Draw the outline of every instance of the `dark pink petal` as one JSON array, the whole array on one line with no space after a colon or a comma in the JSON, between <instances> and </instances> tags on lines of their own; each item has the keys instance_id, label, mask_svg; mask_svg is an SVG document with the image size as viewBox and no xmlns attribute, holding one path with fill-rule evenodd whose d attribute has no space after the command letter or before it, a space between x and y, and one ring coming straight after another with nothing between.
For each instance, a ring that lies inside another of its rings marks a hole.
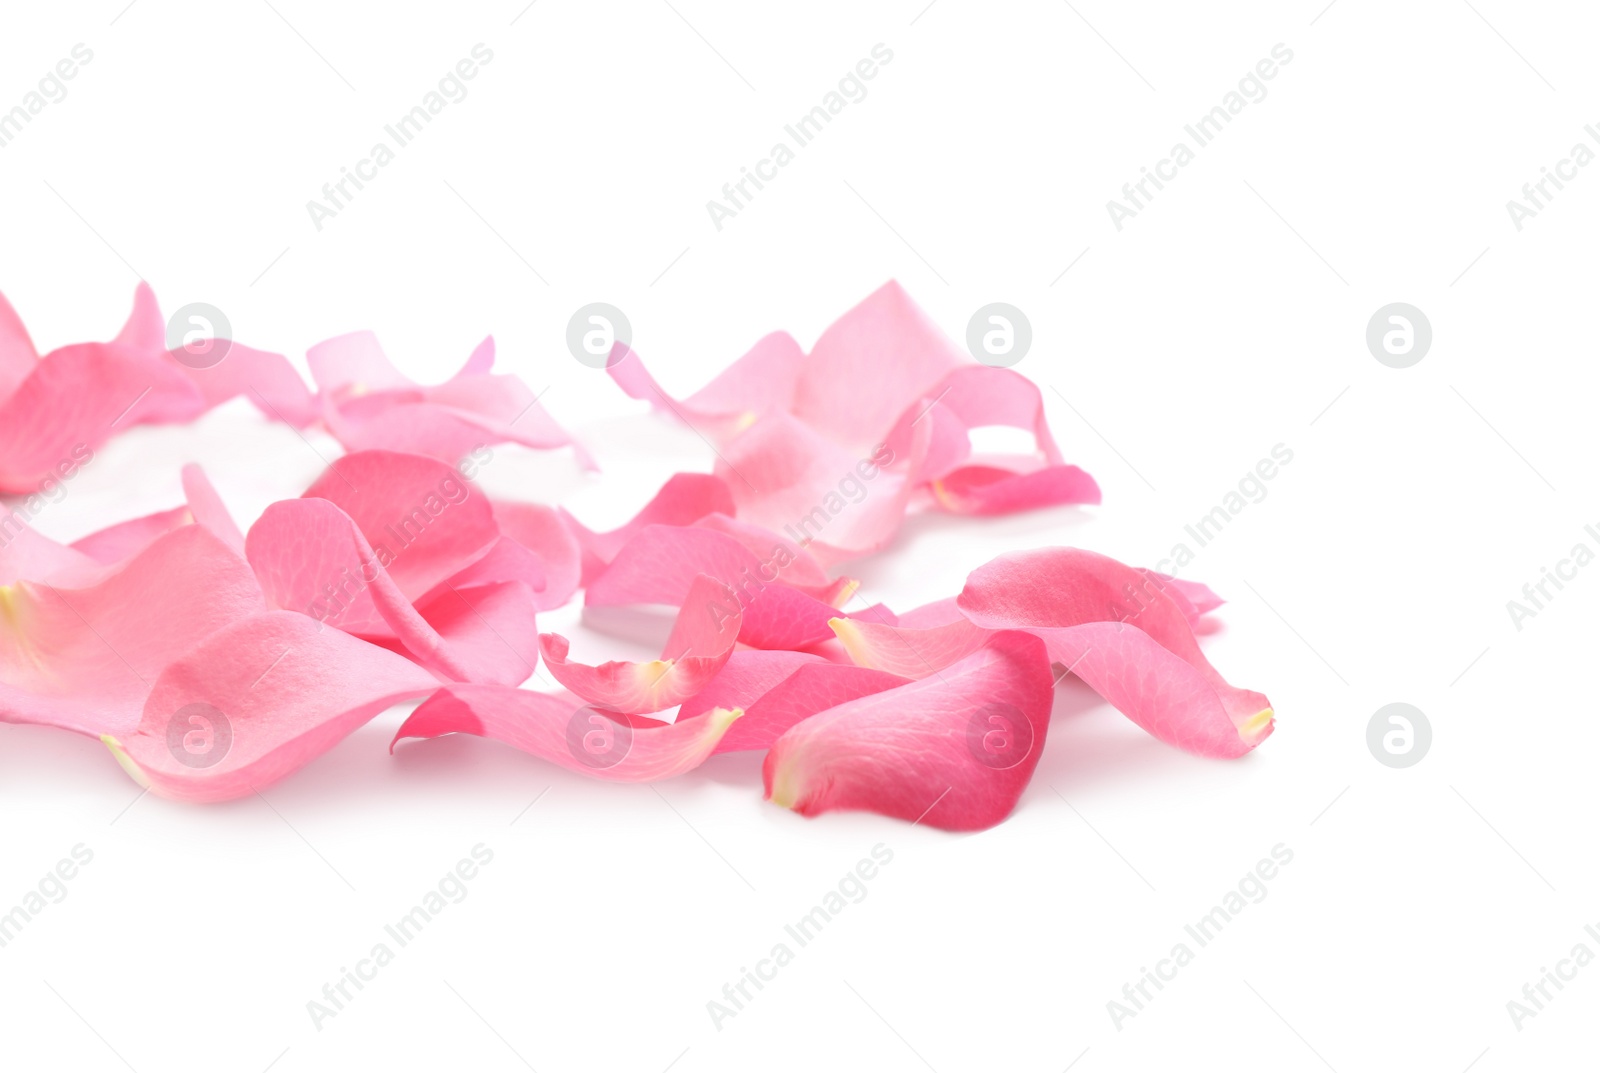
<instances>
[{"instance_id":1,"label":"dark pink petal","mask_svg":"<svg viewBox=\"0 0 1600 1073\"><path fill-rule=\"evenodd\" d=\"M406 738L431 738L450 733L467 733L496 740L580 774L604 780L638 782L671 778L697 766L709 755L730 725L743 713L719 708L670 724L602 713L596 709L576 705L573 700L529 691L489 686L452 685L439 690L413 712L396 734L395 743Z\"/></svg>"},{"instance_id":2,"label":"dark pink petal","mask_svg":"<svg viewBox=\"0 0 1600 1073\"><path fill-rule=\"evenodd\" d=\"M711 474L679 473L668 479L654 497L627 524L606 532L594 532L563 511L570 528L582 548L583 556L582 583L587 585L612 561L623 545L647 525L688 526L710 513L732 514L735 509L732 497L722 479Z\"/></svg>"},{"instance_id":3,"label":"dark pink petal","mask_svg":"<svg viewBox=\"0 0 1600 1073\"><path fill-rule=\"evenodd\" d=\"M715 749L716 753L768 749L788 730L805 719L849 701L904 685L908 679L886 672L848 665L817 662L802 665L780 682L749 703L741 720L734 724Z\"/></svg>"},{"instance_id":4,"label":"dark pink petal","mask_svg":"<svg viewBox=\"0 0 1600 1073\"><path fill-rule=\"evenodd\" d=\"M999 822L1011 812L1033 773L1044 744L1053 697L1051 667L1042 642L1024 633L1006 630L941 674L849 701L798 722L772 745L762 768L766 795L775 803L809 816L837 809L866 810L951 830L978 830Z\"/></svg>"},{"instance_id":5,"label":"dark pink petal","mask_svg":"<svg viewBox=\"0 0 1600 1073\"><path fill-rule=\"evenodd\" d=\"M92 735L123 732L136 722L146 694L163 668L216 630L264 609L261 592L246 563L205 528L186 526L162 536L88 587L76 588L28 580L0 587L0 720L52 725Z\"/></svg>"},{"instance_id":6,"label":"dark pink petal","mask_svg":"<svg viewBox=\"0 0 1600 1073\"><path fill-rule=\"evenodd\" d=\"M276 611L257 614L226 626L165 667L150 690L136 726L104 733L102 739L134 780L162 797L208 803L241 797L274 783L327 751L354 730L391 705L432 691L438 684L434 677L408 660L295 613Z\"/></svg>"},{"instance_id":7,"label":"dark pink petal","mask_svg":"<svg viewBox=\"0 0 1600 1073\"><path fill-rule=\"evenodd\" d=\"M1166 742L1202 755L1232 757L1249 752L1273 731L1273 710L1264 695L1230 686L1203 656L1191 627L1188 610L1167 594L1160 575L1135 569L1100 555L1078 549L1055 548L1004 555L973 572L957 602L961 610L976 625L993 629L1027 629L1046 640L1053 659L1066 666L1147 731Z\"/></svg>"},{"instance_id":8,"label":"dark pink petal","mask_svg":"<svg viewBox=\"0 0 1600 1073\"><path fill-rule=\"evenodd\" d=\"M620 342L614 345L607 372L629 397L642 400L722 439L742 430L769 412L788 408L806 357L789 334L777 331L759 340L752 349L697 392L683 400L674 400L663 391L644 366L637 354Z\"/></svg>"},{"instance_id":9,"label":"dark pink petal","mask_svg":"<svg viewBox=\"0 0 1600 1073\"><path fill-rule=\"evenodd\" d=\"M304 494L305 498L320 498L332 502L354 521L364 538L383 559L394 581L409 598L417 599L489 553L501 536L489 500L451 464L419 455L385 451L367 451L341 457Z\"/></svg>"},{"instance_id":10,"label":"dark pink petal","mask_svg":"<svg viewBox=\"0 0 1600 1073\"><path fill-rule=\"evenodd\" d=\"M701 691L721 670L732 652L743 619L739 610L725 616L708 613L705 605L721 596L722 583L702 574L690 588L660 659L646 662L612 661L594 667L568 661L569 642L557 633L539 636L546 667L557 681L587 702L629 716L669 709Z\"/></svg>"},{"instance_id":11,"label":"dark pink petal","mask_svg":"<svg viewBox=\"0 0 1600 1073\"><path fill-rule=\"evenodd\" d=\"M334 504L319 497L272 503L252 527L246 541L248 557L272 607L294 610L365 639L402 647L411 657L446 680L519 684L533 672L537 659L537 631L531 591L518 581L460 590L445 586L415 606L391 575L384 556L375 551L350 517Z\"/></svg>"},{"instance_id":12,"label":"dark pink petal","mask_svg":"<svg viewBox=\"0 0 1600 1073\"><path fill-rule=\"evenodd\" d=\"M1047 465L1029 472L1019 472L988 465L962 466L933 481L931 487L937 504L950 513L982 516L1005 514L1051 506L1101 503L1101 491L1092 477L1075 465Z\"/></svg>"}]
</instances>

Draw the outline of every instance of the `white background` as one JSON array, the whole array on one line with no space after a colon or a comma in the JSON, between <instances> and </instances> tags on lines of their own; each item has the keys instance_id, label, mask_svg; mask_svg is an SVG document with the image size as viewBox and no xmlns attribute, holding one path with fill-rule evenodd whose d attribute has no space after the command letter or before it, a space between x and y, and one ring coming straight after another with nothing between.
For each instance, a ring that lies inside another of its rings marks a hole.
<instances>
[{"instance_id":1,"label":"white background","mask_svg":"<svg viewBox=\"0 0 1600 1073\"><path fill-rule=\"evenodd\" d=\"M637 347L673 392L692 390L768 330L789 329L803 344L886 279L897 278L953 337L991 300L1025 310L1035 342L1018 369L1040 382L1064 450L1103 484L1105 505L986 520L918 518L888 555L853 566L868 596L902 608L958 590L966 573L1002 550L1065 542L1153 565L1277 443L1295 459L1186 571L1229 598L1206 650L1229 679L1273 698L1278 732L1238 763L1194 759L1150 739L1076 683L1064 683L1038 775L1007 823L969 838L850 813L807 821L761 801L758 755L730 755L659 787L596 784L475 738L384 748L403 712L390 712L266 796L202 809L141 797L98 743L41 729L0 726L0 905L11 906L80 841L95 859L0 955L0 1051L6 1068L642 1070L1341 1070L1574 1069L1591 1062L1600 968L1588 967L1519 1031L1505 1005L1599 924L1593 675L1600 568L1582 573L1518 631L1505 606L1600 521L1592 480L1594 258L1600 167L1589 167L1519 232L1505 206L1598 123L1594 14L1581 5L1349 0L1215 5L1018 2L735 4L708 0L354 5L115 1L6 7L0 42L0 107L9 108L80 41L95 58L0 155L0 283L43 348L113 335L142 276L169 311L194 300L220 306L241 341L292 356L331 334L371 327L407 373L437 381L492 331L502 358L598 456L604 473L585 478L566 454L501 449L483 478L493 494L564 503L593 525L620 523L674 470L711 468L696 434L653 417L565 351L566 319L591 300L626 310ZM179 501L178 465L200 460L242 521L307 484L338 446L264 421L239 401L186 428L134 431L111 444L36 524L61 539ZM719 233L704 207L880 41L895 54L855 103ZM455 904L320 1031L305 1007L480 841L495 857ZM495 59L347 209L316 231L305 207L480 41ZM1254 102L1120 233L1105 207L1281 41L1294 55ZM706 1007L879 842L894 862L737 1017L715 1028ZM1116 1027L1106 1008L1280 841L1294 862L1142 1012ZM1380 366L1363 340L1372 312L1402 300L1432 320L1433 349L1409 370ZM1368 753L1367 720L1393 700L1421 707L1435 735L1422 763L1394 771ZM587 658L654 655L579 629L573 609L543 617Z\"/></svg>"}]
</instances>

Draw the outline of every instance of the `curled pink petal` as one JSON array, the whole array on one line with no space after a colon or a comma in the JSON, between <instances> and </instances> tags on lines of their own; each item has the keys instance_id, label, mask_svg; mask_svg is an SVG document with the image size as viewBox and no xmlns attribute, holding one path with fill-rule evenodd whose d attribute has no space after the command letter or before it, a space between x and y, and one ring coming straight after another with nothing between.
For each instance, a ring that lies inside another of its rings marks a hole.
<instances>
[{"instance_id":1,"label":"curled pink petal","mask_svg":"<svg viewBox=\"0 0 1600 1073\"><path fill-rule=\"evenodd\" d=\"M837 444L856 451L870 448L886 435L908 405L920 397L937 395L937 387L951 371L971 363L932 322L897 282L890 281L839 318L823 334L809 353L790 413Z\"/></svg>"},{"instance_id":2,"label":"curled pink petal","mask_svg":"<svg viewBox=\"0 0 1600 1073\"><path fill-rule=\"evenodd\" d=\"M216 364L201 368L172 359L171 363L188 376L198 389L208 409L236 397L244 397L267 417L302 429L316 420L320 412L315 398L298 373L283 355L260 351L229 340L224 356Z\"/></svg>"},{"instance_id":3,"label":"curled pink petal","mask_svg":"<svg viewBox=\"0 0 1600 1073\"><path fill-rule=\"evenodd\" d=\"M707 613L706 604L719 598L723 585L703 574L696 579L684 601L660 660L639 663L617 660L593 667L568 661L569 642L558 634L544 634L539 637L546 667L556 680L587 702L626 715L644 714L672 707L701 691L721 670L732 651L742 623L742 613L736 609L728 616Z\"/></svg>"},{"instance_id":4,"label":"curled pink petal","mask_svg":"<svg viewBox=\"0 0 1600 1073\"><path fill-rule=\"evenodd\" d=\"M226 626L165 667L155 681L135 726L103 733L102 739L133 779L162 797L209 803L243 796L270 785L319 756L386 707L437 688L437 679L408 660L295 613L276 611L256 614Z\"/></svg>"},{"instance_id":5,"label":"curled pink petal","mask_svg":"<svg viewBox=\"0 0 1600 1073\"><path fill-rule=\"evenodd\" d=\"M620 342L614 345L607 367L608 374L632 398L643 400L699 427L703 427L722 438L747 428L764 414L789 407L806 357L790 335L777 331L759 340L754 347L701 389L683 400L674 400L657 384L636 353Z\"/></svg>"},{"instance_id":6,"label":"curled pink petal","mask_svg":"<svg viewBox=\"0 0 1600 1073\"><path fill-rule=\"evenodd\" d=\"M458 373L441 384L426 386L413 382L393 367L371 332L356 332L313 346L306 355L315 380L323 392L322 417L332 433L351 451L385 450L415 453L453 464L480 447L511 442L538 449L572 446L582 466L594 468L592 457L563 430L537 402L537 396L516 376L491 374L495 351L491 338L481 343Z\"/></svg>"},{"instance_id":7,"label":"curled pink petal","mask_svg":"<svg viewBox=\"0 0 1600 1073\"><path fill-rule=\"evenodd\" d=\"M1250 751L1272 732L1274 716L1270 702L1262 694L1230 686L1204 657L1191 627L1187 609L1167 594L1160 575L1128 567L1107 557L1079 549L1055 548L1004 555L973 572L958 600L959 609L975 624L989 629L1026 629L1044 638L1054 659L1066 666L1130 718L1159 739L1204 756L1236 757Z\"/></svg>"},{"instance_id":8,"label":"curled pink petal","mask_svg":"<svg viewBox=\"0 0 1600 1073\"><path fill-rule=\"evenodd\" d=\"M571 771L603 780L633 782L653 781L677 776L701 764L742 712L719 708L670 724L602 712L594 708L575 706L571 699L523 690L477 685L454 685L440 689L414 711L397 732L394 743L406 738L431 738L450 733L466 733L497 740Z\"/></svg>"},{"instance_id":9,"label":"curled pink petal","mask_svg":"<svg viewBox=\"0 0 1600 1073\"><path fill-rule=\"evenodd\" d=\"M91 735L123 732L137 720L146 693L165 666L221 627L264 609L261 591L247 564L205 528L186 526L164 535L87 587L75 588L28 580L0 587L0 720L51 725Z\"/></svg>"},{"instance_id":10,"label":"curled pink petal","mask_svg":"<svg viewBox=\"0 0 1600 1073\"><path fill-rule=\"evenodd\" d=\"M1003 631L990 638L987 644L937 675L851 700L797 723L773 744L763 764L764 791L772 802L809 816L838 809L865 810L950 830L977 830L997 824L1011 812L1036 767L1046 736L1054 693L1049 659L1039 639L1018 631Z\"/></svg>"}]
</instances>

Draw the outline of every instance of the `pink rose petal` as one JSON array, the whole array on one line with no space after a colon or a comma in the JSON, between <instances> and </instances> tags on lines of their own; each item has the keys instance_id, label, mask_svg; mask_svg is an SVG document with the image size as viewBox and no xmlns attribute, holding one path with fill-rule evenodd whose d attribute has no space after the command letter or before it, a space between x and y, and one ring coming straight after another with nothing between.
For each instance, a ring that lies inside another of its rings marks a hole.
<instances>
[{"instance_id":1,"label":"pink rose petal","mask_svg":"<svg viewBox=\"0 0 1600 1073\"><path fill-rule=\"evenodd\" d=\"M741 712L719 708L673 724L603 713L596 709L573 704L573 700L530 691L479 685L452 685L439 690L413 712L396 734L394 742L407 738L431 738L450 733L471 734L499 741L576 773L604 780L631 782L655 781L679 775L701 764Z\"/></svg>"},{"instance_id":2,"label":"pink rose petal","mask_svg":"<svg viewBox=\"0 0 1600 1073\"><path fill-rule=\"evenodd\" d=\"M135 722L150 686L166 665L218 629L264 609L261 591L247 564L206 529L186 525L159 538L88 587L75 588L28 580L0 587L0 720L51 725L91 735L123 732Z\"/></svg>"},{"instance_id":3,"label":"pink rose petal","mask_svg":"<svg viewBox=\"0 0 1600 1073\"><path fill-rule=\"evenodd\" d=\"M1006 630L940 674L849 701L797 723L774 743L762 766L766 797L807 817L838 809L865 810L950 830L978 830L998 823L1013 810L1039 759L1046 735L1053 696L1050 662L1042 642L1024 633Z\"/></svg>"},{"instance_id":4,"label":"pink rose petal","mask_svg":"<svg viewBox=\"0 0 1600 1073\"><path fill-rule=\"evenodd\" d=\"M133 779L162 797L209 803L241 797L268 786L329 750L355 729L389 706L436 689L438 680L408 660L292 612L276 611L253 615L224 627L163 669L145 701L136 726L103 733L103 740Z\"/></svg>"},{"instance_id":5,"label":"pink rose petal","mask_svg":"<svg viewBox=\"0 0 1600 1073\"><path fill-rule=\"evenodd\" d=\"M972 573L958 600L959 608L976 625L993 629L1027 629L1045 639L1053 659L1065 665L1136 723L1161 740L1201 755L1235 757L1250 751L1273 731L1273 710L1264 695L1230 686L1204 657L1193 634L1187 610L1166 593L1158 574L1137 570L1092 552L1066 547L1003 555Z\"/></svg>"},{"instance_id":6,"label":"pink rose petal","mask_svg":"<svg viewBox=\"0 0 1600 1073\"><path fill-rule=\"evenodd\" d=\"M722 583L700 574L689 590L660 660L638 663L620 660L593 666L568 661L569 642L557 633L539 636L546 667L555 679L586 702L626 715L639 715L673 707L702 690L727 662L741 628L742 614L736 609L729 615L710 614L705 608L721 597Z\"/></svg>"},{"instance_id":7,"label":"pink rose petal","mask_svg":"<svg viewBox=\"0 0 1600 1073\"><path fill-rule=\"evenodd\" d=\"M272 503L252 527L246 539L247 554L272 607L294 610L366 639L397 646L445 680L518 684L532 674L537 661L537 631L531 591L519 581L462 590L446 588L414 605L389 569L395 563L373 549L351 518L336 505L318 497Z\"/></svg>"}]
</instances>

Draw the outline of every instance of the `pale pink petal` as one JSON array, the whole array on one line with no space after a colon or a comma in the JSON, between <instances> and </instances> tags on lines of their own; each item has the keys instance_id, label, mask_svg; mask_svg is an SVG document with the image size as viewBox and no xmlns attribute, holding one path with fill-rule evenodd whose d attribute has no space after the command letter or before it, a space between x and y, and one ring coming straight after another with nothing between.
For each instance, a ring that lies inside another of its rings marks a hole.
<instances>
[{"instance_id":1,"label":"pale pink petal","mask_svg":"<svg viewBox=\"0 0 1600 1073\"><path fill-rule=\"evenodd\" d=\"M357 331L327 340L308 349L306 358L315 383L324 393L361 395L372 392L415 387L415 383L398 371L384 354L374 334L369 331Z\"/></svg>"},{"instance_id":2,"label":"pale pink petal","mask_svg":"<svg viewBox=\"0 0 1600 1073\"><path fill-rule=\"evenodd\" d=\"M236 397L243 396L268 417L302 429L317 419L320 411L316 399L299 374L283 355L258 350L230 341L225 354L217 364L204 368L197 368L173 358L171 363L189 377L199 390L208 409Z\"/></svg>"},{"instance_id":3,"label":"pale pink petal","mask_svg":"<svg viewBox=\"0 0 1600 1073\"><path fill-rule=\"evenodd\" d=\"M1071 669L1137 723L1162 740L1202 755L1232 757L1250 751L1273 731L1273 710L1264 695L1230 686L1204 657L1191 628L1187 610L1167 594L1160 575L1135 569L1098 554L1068 547L1003 555L972 573L958 601L960 609L976 625L993 629L1027 629L1040 635L1050 647L1052 658Z\"/></svg>"},{"instance_id":4,"label":"pale pink petal","mask_svg":"<svg viewBox=\"0 0 1600 1073\"><path fill-rule=\"evenodd\" d=\"M219 628L264 609L261 591L247 564L206 529L190 525L168 533L89 586L82 589L26 580L0 587L0 720L52 725L92 735L124 732L137 720L145 696L162 668Z\"/></svg>"},{"instance_id":5,"label":"pale pink petal","mask_svg":"<svg viewBox=\"0 0 1600 1073\"><path fill-rule=\"evenodd\" d=\"M189 512L194 522L208 529L242 557L245 546L244 536L217 492L198 464L192 463L183 466L181 477Z\"/></svg>"},{"instance_id":6,"label":"pale pink petal","mask_svg":"<svg viewBox=\"0 0 1600 1073\"><path fill-rule=\"evenodd\" d=\"M651 500L626 524L610 531L598 532L591 530L563 510L570 528L582 548L583 556L582 583L587 585L614 559L618 551L646 525L686 526L713 512L731 514L735 509L733 499L722 479L711 474L679 473L669 478Z\"/></svg>"},{"instance_id":7,"label":"pale pink petal","mask_svg":"<svg viewBox=\"0 0 1600 1073\"><path fill-rule=\"evenodd\" d=\"M694 394L682 400L671 399L648 372L637 354L620 342L615 344L606 369L611 377L631 398L643 400L720 439L746 428L766 414L790 406L796 385L804 367L805 357L795 340L783 331L764 336L753 348Z\"/></svg>"},{"instance_id":8,"label":"pale pink petal","mask_svg":"<svg viewBox=\"0 0 1600 1073\"><path fill-rule=\"evenodd\" d=\"M807 357L790 412L837 444L856 452L869 449L886 436L908 405L922 397L937 394L937 387L952 370L972 363L915 304L897 282L889 282L838 319L821 336Z\"/></svg>"},{"instance_id":9,"label":"pale pink petal","mask_svg":"<svg viewBox=\"0 0 1600 1073\"><path fill-rule=\"evenodd\" d=\"M170 509L116 523L72 542L71 548L86 555L103 564L121 563L149 545L157 538L183 526L193 524L194 520L188 506Z\"/></svg>"},{"instance_id":10,"label":"pale pink petal","mask_svg":"<svg viewBox=\"0 0 1600 1073\"><path fill-rule=\"evenodd\" d=\"M201 523L242 558L244 553L244 538L199 465L190 463L180 471L188 505L128 520L94 532L74 542L70 547L103 564L116 564L128 559L164 534L185 525ZM47 574L29 578L36 580L52 580ZM4 527L0 524L0 541L4 540Z\"/></svg>"},{"instance_id":11,"label":"pale pink petal","mask_svg":"<svg viewBox=\"0 0 1600 1073\"><path fill-rule=\"evenodd\" d=\"M544 586L535 590L537 607L542 611L564 606L577 591L582 579L582 552L578 538L571 528L570 517L559 509L536 504L498 502L493 504L493 515L504 537L514 541L539 558L545 573Z\"/></svg>"},{"instance_id":12,"label":"pale pink petal","mask_svg":"<svg viewBox=\"0 0 1600 1073\"><path fill-rule=\"evenodd\" d=\"M0 507L0 585L7 585L18 580L44 581L52 584L81 587L102 576L106 572L102 561L76 548L65 546L40 534L30 526L27 514ZM26 508L30 500L24 498L19 505ZM39 503L46 502L41 495Z\"/></svg>"},{"instance_id":13,"label":"pale pink petal","mask_svg":"<svg viewBox=\"0 0 1600 1073\"><path fill-rule=\"evenodd\" d=\"M145 700L136 726L104 733L103 740L133 779L160 796L201 803L243 797L268 786L326 752L355 729L389 706L436 689L437 679L410 661L336 630L321 629L311 618L286 611L260 613L226 626L165 667Z\"/></svg>"},{"instance_id":14,"label":"pale pink petal","mask_svg":"<svg viewBox=\"0 0 1600 1073\"><path fill-rule=\"evenodd\" d=\"M455 685L442 688L416 709L396 733L395 742L408 738L431 738L450 733L467 733L496 740L580 774L611 781L642 782L674 777L700 765L741 712L718 708L673 724L603 713L595 708L577 706L569 699L523 690L486 686Z\"/></svg>"},{"instance_id":15,"label":"pale pink petal","mask_svg":"<svg viewBox=\"0 0 1600 1073\"><path fill-rule=\"evenodd\" d=\"M649 713L672 707L701 691L722 669L732 651L742 623L742 615L737 609L727 616L708 613L705 605L721 597L722 583L703 574L691 586L664 649L662 659L647 662L615 661L593 666L568 661L569 641L557 634L542 634L540 641L546 667L557 681L587 702L628 716Z\"/></svg>"},{"instance_id":16,"label":"pale pink petal","mask_svg":"<svg viewBox=\"0 0 1600 1073\"><path fill-rule=\"evenodd\" d=\"M797 723L773 744L762 767L767 798L808 816L839 809L866 810L949 830L977 830L997 824L1011 812L1032 775L1045 740L1053 697L1050 661L1040 640L1019 631L1002 631L985 645L938 675L846 702Z\"/></svg>"},{"instance_id":17,"label":"pale pink petal","mask_svg":"<svg viewBox=\"0 0 1600 1073\"><path fill-rule=\"evenodd\" d=\"M306 359L323 394L322 413L325 424L349 451L386 450L416 453L454 464L476 448L499 443L518 443L538 450L571 445L582 466L594 468L592 457L563 430L537 402L537 396L516 376L490 374L495 354L492 337L478 346L458 373L439 385L421 386L400 373L387 359L372 332L355 332L310 348Z\"/></svg>"},{"instance_id":18,"label":"pale pink petal","mask_svg":"<svg viewBox=\"0 0 1600 1073\"><path fill-rule=\"evenodd\" d=\"M735 498L740 520L766 527L809 551L826 565L887 547L901 526L915 485L911 475L920 470L922 454L927 448L930 425L920 422L911 428L909 454L896 454L881 444L858 452L840 446L795 417L782 413L768 416L724 447L717 468Z\"/></svg>"}]
</instances>

